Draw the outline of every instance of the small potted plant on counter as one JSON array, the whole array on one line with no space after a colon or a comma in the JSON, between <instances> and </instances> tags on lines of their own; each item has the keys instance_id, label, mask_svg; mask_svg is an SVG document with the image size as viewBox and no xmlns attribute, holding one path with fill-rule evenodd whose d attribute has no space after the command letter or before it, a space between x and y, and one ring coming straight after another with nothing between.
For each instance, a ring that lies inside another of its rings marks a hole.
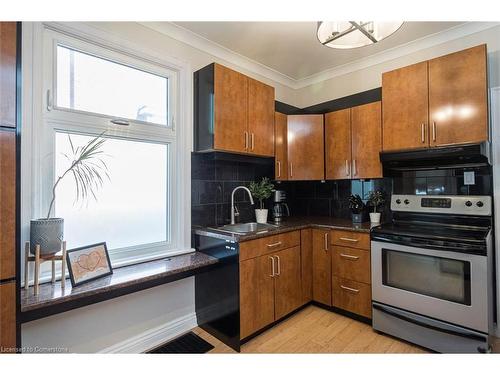
<instances>
[{"instance_id":1,"label":"small potted plant on counter","mask_svg":"<svg viewBox=\"0 0 500 375\"><path fill-rule=\"evenodd\" d=\"M81 146L74 146L69 134L68 139L71 150L70 154L63 154L68 162L68 167L57 179L52 188L52 198L46 216L43 218L31 220L30 225L30 245L31 251L34 251L36 244L40 245L40 254L43 256L49 256L55 254L61 250L64 234L64 219L51 217L56 197L56 190L60 182L67 176L72 176L75 182L76 196L76 201L87 199L90 196L96 198L95 192L102 186L105 177L109 178L106 164L103 160L103 155L102 147L105 141L102 137L104 133L93 138L87 143Z\"/></svg>"},{"instance_id":2,"label":"small potted plant on counter","mask_svg":"<svg viewBox=\"0 0 500 375\"><path fill-rule=\"evenodd\" d=\"M268 209L264 209L264 200L271 197L274 186L266 176L259 182L254 182L256 181L250 183L249 189L253 197L259 200L259 209L255 209L256 219L257 223L267 223Z\"/></svg>"},{"instance_id":3,"label":"small potted plant on counter","mask_svg":"<svg viewBox=\"0 0 500 375\"><path fill-rule=\"evenodd\" d=\"M353 223L362 223L363 221L363 211L365 207L365 205L359 195L353 195L351 194L349 198L349 208L351 209L352 215L352 219Z\"/></svg>"},{"instance_id":4,"label":"small potted plant on counter","mask_svg":"<svg viewBox=\"0 0 500 375\"><path fill-rule=\"evenodd\" d=\"M377 212L377 208L384 205L385 203L385 193L381 190L374 190L376 191L371 191L369 194L368 201L369 205L373 206L373 212L370 213L370 221L375 224L380 223L381 216L381 212Z\"/></svg>"}]
</instances>

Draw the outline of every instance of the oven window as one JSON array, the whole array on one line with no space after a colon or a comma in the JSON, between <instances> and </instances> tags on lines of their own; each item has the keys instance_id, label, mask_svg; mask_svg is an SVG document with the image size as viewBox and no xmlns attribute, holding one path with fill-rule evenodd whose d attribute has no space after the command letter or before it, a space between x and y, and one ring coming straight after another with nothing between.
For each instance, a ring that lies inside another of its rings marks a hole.
<instances>
[{"instance_id":1,"label":"oven window","mask_svg":"<svg viewBox=\"0 0 500 375\"><path fill-rule=\"evenodd\" d=\"M382 272L384 285L417 293L466 305L471 305L470 284L470 263L465 261L431 256L385 249L382 249Z\"/></svg>"}]
</instances>

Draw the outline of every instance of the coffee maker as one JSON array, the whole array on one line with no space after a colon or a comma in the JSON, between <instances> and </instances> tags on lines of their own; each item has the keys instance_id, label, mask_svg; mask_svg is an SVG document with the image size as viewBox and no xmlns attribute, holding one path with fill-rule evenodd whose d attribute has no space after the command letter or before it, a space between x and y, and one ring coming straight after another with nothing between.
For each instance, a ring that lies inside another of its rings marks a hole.
<instances>
[{"instance_id":1,"label":"coffee maker","mask_svg":"<svg viewBox=\"0 0 500 375\"><path fill-rule=\"evenodd\" d=\"M273 207L272 211L274 220L274 222L278 224L282 221L284 217L290 216L290 211L288 206L286 202L286 192L282 190L273 190Z\"/></svg>"}]
</instances>

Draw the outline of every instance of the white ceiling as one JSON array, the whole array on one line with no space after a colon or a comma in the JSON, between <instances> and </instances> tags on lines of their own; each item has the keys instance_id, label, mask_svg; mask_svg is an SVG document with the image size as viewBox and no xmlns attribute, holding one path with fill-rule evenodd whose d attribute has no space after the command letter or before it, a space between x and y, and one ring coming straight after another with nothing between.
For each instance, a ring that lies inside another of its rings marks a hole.
<instances>
[{"instance_id":1,"label":"white ceiling","mask_svg":"<svg viewBox=\"0 0 500 375\"><path fill-rule=\"evenodd\" d=\"M382 52L463 24L465 22L407 22L394 34L376 44L349 50L340 50L322 46L317 39L316 34L317 22L176 22L175 24L238 54L264 65L294 80L300 80L320 73Z\"/></svg>"}]
</instances>

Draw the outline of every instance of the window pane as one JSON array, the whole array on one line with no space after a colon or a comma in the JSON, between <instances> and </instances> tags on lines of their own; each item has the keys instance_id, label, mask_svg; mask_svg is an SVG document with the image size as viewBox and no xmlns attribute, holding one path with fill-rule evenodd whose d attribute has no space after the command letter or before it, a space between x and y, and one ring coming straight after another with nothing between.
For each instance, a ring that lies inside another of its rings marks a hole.
<instances>
[{"instance_id":1,"label":"window pane","mask_svg":"<svg viewBox=\"0 0 500 375\"><path fill-rule=\"evenodd\" d=\"M168 79L163 77L126 66L64 47L58 45L57 50L57 106L65 108L148 122L167 125L167 101Z\"/></svg>"},{"instance_id":2,"label":"window pane","mask_svg":"<svg viewBox=\"0 0 500 375\"><path fill-rule=\"evenodd\" d=\"M65 219L65 238L69 248L73 248L99 242L107 242L108 248L113 249L165 241L167 240L167 172L168 146L159 144L107 138L102 149L105 155L103 159L108 167L109 180L104 179L104 186L96 193L97 201L91 198L84 202L75 203L76 189L74 178L70 174L62 180L57 188L56 215ZM70 162L61 154L71 154L71 148L67 133L56 133L56 176L61 176L68 167ZM74 147L85 145L92 137L81 135L70 135Z\"/></svg>"}]
</instances>

